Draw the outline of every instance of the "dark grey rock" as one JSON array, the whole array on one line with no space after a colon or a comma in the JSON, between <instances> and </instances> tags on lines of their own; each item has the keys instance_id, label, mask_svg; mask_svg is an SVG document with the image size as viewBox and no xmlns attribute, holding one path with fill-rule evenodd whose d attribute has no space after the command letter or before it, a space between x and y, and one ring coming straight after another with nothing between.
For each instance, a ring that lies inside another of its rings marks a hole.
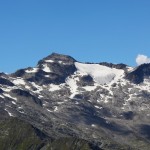
<instances>
[{"instance_id":1,"label":"dark grey rock","mask_svg":"<svg viewBox=\"0 0 150 150\"><path fill-rule=\"evenodd\" d=\"M136 84L141 84L139 83L143 82L144 78L149 77L150 75L150 64L143 64L139 66L138 66L135 70L129 73L127 73L126 78L127 79Z\"/></svg>"},{"instance_id":2,"label":"dark grey rock","mask_svg":"<svg viewBox=\"0 0 150 150\"><path fill-rule=\"evenodd\" d=\"M0 78L0 83L1 85L14 86L14 84L7 79L3 78Z\"/></svg>"},{"instance_id":3,"label":"dark grey rock","mask_svg":"<svg viewBox=\"0 0 150 150\"><path fill-rule=\"evenodd\" d=\"M115 64L104 62L98 64L103 65L111 68L122 69L126 69L127 65L121 63L119 64Z\"/></svg>"}]
</instances>

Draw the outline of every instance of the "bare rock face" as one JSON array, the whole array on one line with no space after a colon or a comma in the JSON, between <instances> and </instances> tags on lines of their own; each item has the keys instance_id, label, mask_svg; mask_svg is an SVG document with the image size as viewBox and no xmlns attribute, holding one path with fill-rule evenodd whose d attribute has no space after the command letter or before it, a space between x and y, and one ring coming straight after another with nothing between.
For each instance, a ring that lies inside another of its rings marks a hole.
<instances>
[{"instance_id":1,"label":"bare rock face","mask_svg":"<svg viewBox=\"0 0 150 150\"><path fill-rule=\"evenodd\" d=\"M119 64L115 64L104 62L98 64L102 65L113 68L120 69L124 69L128 66L126 65L121 63Z\"/></svg>"},{"instance_id":2,"label":"bare rock face","mask_svg":"<svg viewBox=\"0 0 150 150\"><path fill-rule=\"evenodd\" d=\"M14 84L7 79L3 78L0 78L0 84L3 85L10 86L14 86Z\"/></svg>"},{"instance_id":3,"label":"bare rock face","mask_svg":"<svg viewBox=\"0 0 150 150\"><path fill-rule=\"evenodd\" d=\"M94 86L94 82L92 77L89 75L85 75L81 77L80 78L79 82L76 83L80 86L84 86L82 87L87 86Z\"/></svg>"},{"instance_id":4,"label":"bare rock face","mask_svg":"<svg viewBox=\"0 0 150 150\"><path fill-rule=\"evenodd\" d=\"M5 124L10 125L7 129L11 127L11 122L7 123L7 119L19 119L19 121L13 121L13 124L17 123L22 124L21 121L25 122L37 139L38 140L27 144L32 146L36 145L36 142L40 143L39 146L34 148L39 150L59 149L64 146L64 149L91 149L95 150L102 149L106 150L117 149L141 149L150 150L150 144L149 132L150 120L150 64L144 64L135 68L132 68L124 64L100 63L80 63L70 56L53 53L50 55L40 60L36 66L18 70L15 73L9 74L0 73L0 119L3 123L0 126L0 144L5 147L2 140L5 134L4 132ZM43 140L37 133L44 135ZM9 140L5 137L6 143L10 144ZM20 142L24 143L24 139ZM14 148L14 144L10 146ZM19 144L16 144L20 149ZM7 147L3 149L9 149Z\"/></svg>"},{"instance_id":5,"label":"bare rock face","mask_svg":"<svg viewBox=\"0 0 150 150\"><path fill-rule=\"evenodd\" d=\"M136 84L142 83L144 80L144 78L149 78L150 76L150 64L143 64L138 67L133 71L127 74L126 77L127 79Z\"/></svg>"},{"instance_id":6,"label":"bare rock face","mask_svg":"<svg viewBox=\"0 0 150 150\"><path fill-rule=\"evenodd\" d=\"M21 69L15 72L12 76L17 77L22 77L31 82L35 82L42 85L43 84L51 84L49 83L59 84L64 83L66 78L70 75L74 73L76 70L76 66L75 68L74 62L76 62L76 60L69 56L62 55L54 53L52 53L52 54L45 58L39 61L36 68L37 70L36 72L32 71L32 68L30 67L25 69ZM29 70L27 73L26 70ZM43 70L44 69L46 70Z\"/></svg>"}]
</instances>

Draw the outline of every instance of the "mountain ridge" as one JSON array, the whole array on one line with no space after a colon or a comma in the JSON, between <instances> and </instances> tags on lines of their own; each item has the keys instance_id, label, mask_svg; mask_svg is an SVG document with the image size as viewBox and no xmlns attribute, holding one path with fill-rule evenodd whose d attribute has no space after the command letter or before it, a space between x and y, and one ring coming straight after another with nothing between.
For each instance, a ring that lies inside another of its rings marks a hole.
<instances>
[{"instance_id":1,"label":"mountain ridge","mask_svg":"<svg viewBox=\"0 0 150 150\"><path fill-rule=\"evenodd\" d=\"M70 56L54 53L53 53L39 61L36 66L18 70L15 73L9 74L0 73L0 103L1 101L0 110L3 115L0 115L0 119L12 117L18 118L30 124L39 130L47 134L51 139L70 138L79 138L94 144L101 149L111 149L114 142L114 149L123 147L125 149L143 149L148 150L150 146L149 136L150 124L149 120L150 114L150 83L149 85L150 77L150 64L144 64L134 68L128 66L124 64L114 64L105 62L101 63L83 63L79 62Z\"/></svg>"}]
</instances>

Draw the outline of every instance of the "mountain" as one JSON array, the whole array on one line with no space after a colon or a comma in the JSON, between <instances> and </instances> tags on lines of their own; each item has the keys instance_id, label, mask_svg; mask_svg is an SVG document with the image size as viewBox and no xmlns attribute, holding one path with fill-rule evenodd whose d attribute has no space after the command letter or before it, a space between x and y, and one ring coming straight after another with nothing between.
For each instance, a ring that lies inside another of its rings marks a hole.
<instances>
[{"instance_id":1,"label":"mountain","mask_svg":"<svg viewBox=\"0 0 150 150\"><path fill-rule=\"evenodd\" d=\"M52 149L57 150L76 150L80 149L87 150L137 150L150 150L150 64L144 64L134 68L128 66L124 64L114 64L105 62L99 63L82 63L69 56L53 53L39 61L36 66L18 70L11 74L0 73L0 146L2 150L8 149L15 150L19 149L26 150L48 150Z\"/></svg>"}]
</instances>

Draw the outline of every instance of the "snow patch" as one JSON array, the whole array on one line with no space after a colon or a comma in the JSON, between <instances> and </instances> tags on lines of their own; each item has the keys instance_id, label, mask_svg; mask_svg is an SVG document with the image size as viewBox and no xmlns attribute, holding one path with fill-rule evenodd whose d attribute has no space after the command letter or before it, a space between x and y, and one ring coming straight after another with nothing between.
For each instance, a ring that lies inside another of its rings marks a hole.
<instances>
[{"instance_id":1,"label":"snow patch","mask_svg":"<svg viewBox=\"0 0 150 150\"><path fill-rule=\"evenodd\" d=\"M42 90L41 86L38 85L33 82L31 82L32 86L33 86L38 90L34 91L31 91L35 93L40 93L43 89Z\"/></svg>"},{"instance_id":2,"label":"snow patch","mask_svg":"<svg viewBox=\"0 0 150 150\"><path fill-rule=\"evenodd\" d=\"M62 61L58 61L58 63L62 64L63 62Z\"/></svg>"},{"instance_id":3,"label":"snow patch","mask_svg":"<svg viewBox=\"0 0 150 150\"><path fill-rule=\"evenodd\" d=\"M87 74L91 76L96 83L101 84L110 83L112 80L117 79L122 75L123 75L124 71L119 69L111 68L97 64L86 64L75 62L75 65L78 70L79 73L84 74L86 73Z\"/></svg>"},{"instance_id":4,"label":"snow patch","mask_svg":"<svg viewBox=\"0 0 150 150\"><path fill-rule=\"evenodd\" d=\"M25 114L25 113L22 107L18 107L18 111L23 114Z\"/></svg>"},{"instance_id":5,"label":"snow patch","mask_svg":"<svg viewBox=\"0 0 150 150\"><path fill-rule=\"evenodd\" d=\"M52 60L45 60L45 62L51 63L55 62Z\"/></svg>"},{"instance_id":6,"label":"snow patch","mask_svg":"<svg viewBox=\"0 0 150 150\"><path fill-rule=\"evenodd\" d=\"M68 64L62 61L58 61L59 64L67 65Z\"/></svg>"},{"instance_id":7,"label":"snow patch","mask_svg":"<svg viewBox=\"0 0 150 150\"><path fill-rule=\"evenodd\" d=\"M46 110L49 112L54 112L48 109Z\"/></svg>"},{"instance_id":8,"label":"snow patch","mask_svg":"<svg viewBox=\"0 0 150 150\"><path fill-rule=\"evenodd\" d=\"M22 79L18 79L11 81L16 85L21 85L19 84L24 85L26 84L24 80Z\"/></svg>"},{"instance_id":9,"label":"snow patch","mask_svg":"<svg viewBox=\"0 0 150 150\"><path fill-rule=\"evenodd\" d=\"M13 114L6 109L5 108L5 112L6 110L9 115L10 116L14 117Z\"/></svg>"},{"instance_id":10,"label":"snow patch","mask_svg":"<svg viewBox=\"0 0 150 150\"><path fill-rule=\"evenodd\" d=\"M135 69L132 67L127 67L127 71L130 72L131 72Z\"/></svg>"},{"instance_id":11,"label":"snow patch","mask_svg":"<svg viewBox=\"0 0 150 150\"><path fill-rule=\"evenodd\" d=\"M49 91L53 92L54 91L60 90L61 89L59 85L51 84L50 83L50 87Z\"/></svg>"},{"instance_id":12,"label":"snow patch","mask_svg":"<svg viewBox=\"0 0 150 150\"><path fill-rule=\"evenodd\" d=\"M27 73L36 73L38 70L38 68L31 68L33 69L28 69L24 71Z\"/></svg>"},{"instance_id":13,"label":"snow patch","mask_svg":"<svg viewBox=\"0 0 150 150\"><path fill-rule=\"evenodd\" d=\"M93 127L96 127L96 125L94 124L90 125Z\"/></svg>"},{"instance_id":14,"label":"snow patch","mask_svg":"<svg viewBox=\"0 0 150 150\"><path fill-rule=\"evenodd\" d=\"M44 97L45 96L39 95L38 97L39 99Z\"/></svg>"},{"instance_id":15,"label":"snow patch","mask_svg":"<svg viewBox=\"0 0 150 150\"><path fill-rule=\"evenodd\" d=\"M93 85L95 86L87 86L81 87L87 91L92 91L96 89L98 85L96 84Z\"/></svg>"},{"instance_id":16,"label":"snow patch","mask_svg":"<svg viewBox=\"0 0 150 150\"><path fill-rule=\"evenodd\" d=\"M142 91L144 90L150 92L150 79L144 79L144 82L138 85L136 85L137 88Z\"/></svg>"},{"instance_id":17,"label":"snow patch","mask_svg":"<svg viewBox=\"0 0 150 150\"><path fill-rule=\"evenodd\" d=\"M3 93L4 96L14 100L17 101L17 98L13 97L6 93Z\"/></svg>"},{"instance_id":18,"label":"snow patch","mask_svg":"<svg viewBox=\"0 0 150 150\"><path fill-rule=\"evenodd\" d=\"M64 103L65 102L57 102L58 105L60 105Z\"/></svg>"},{"instance_id":19,"label":"snow patch","mask_svg":"<svg viewBox=\"0 0 150 150\"><path fill-rule=\"evenodd\" d=\"M54 106L54 110L55 112L58 111L58 107L56 106Z\"/></svg>"},{"instance_id":20,"label":"snow patch","mask_svg":"<svg viewBox=\"0 0 150 150\"><path fill-rule=\"evenodd\" d=\"M12 101L12 104L16 105L16 102Z\"/></svg>"},{"instance_id":21,"label":"snow patch","mask_svg":"<svg viewBox=\"0 0 150 150\"><path fill-rule=\"evenodd\" d=\"M48 102L44 101L42 105L44 106L42 107L44 107L48 106Z\"/></svg>"},{"instance_id":22,"label":"snow patch","mask_svg":"<svg viewBox=\"0 0 150 150\"><path fill-rule=\"evenodd\" d=\"M66 83L70 88L70 92L72 93L70 97L72 100L76 94L79 94L78 89L77 91L78 87L76 83L77 79L76 80L72 78L75 78L72 76L73 77L69 77L66 79Z\"/></svg>"},{"instance_id":23,"label":"snow patch","mask_svg":"<svg viewBox=\"0 0 150 150\"><path fill-rule=\"evenodd\" d=\"M6 92L10 92L13 88L8 87L6 88L1 88L2 90Z\"/></svg>"},{"instance_id":24,"label":"snow patch","mask_svg":"<svg viewBox=\"0 0 150 150\"><path fill-rule=\"evenodd\" d=\"M51 76L49 75L45 75L45 77L49 78Z\"/></svg>"},{"instance_id":25,"label":"snow patch","mask_svg":"<svg viewBox=\"0 0 150 150\"><path fill-rule=\"evenodd\" d=\"M48 72L52 72L48 66L46 65L48 64L43 64L43 68L44 66L43 71Z\"/></svg>"},{"instance_id":26,"label":"snow patch","mask_svg":"<svg viewBox=\"0 0 150 150\"><path fill-rule=\"evenodd\" d=\"M78 105L80 103L76 101L75 104Z\"/></svg>"},{"instance_id":27,"label":"snow patch","mask_svg":"<svg viewBox=\"0 0 150 150\"><path fill-rule=\"evenodd\" d=\"M26 85L25 88L30 90L31 88L30 87Z\"/></svg>"},{"instance_id":28,"label":"snow patch","mask_svg":"<svg viewBox=\"0 0 150 150\"><path fill-rule=\"evenodd\" d=\"M96 105L94 107L98 109L102 109L104 107L100 107Z\"/></svg>"},{"instance_id":29,"label":"snow patch","mask_svg":"<svg viewBox=\"0 0 150 150\"><path fill-rule=\"evenodd\" d=\"M4 96L0 95L0 97L4 99Z\"/></svg>"}]
</instances>

